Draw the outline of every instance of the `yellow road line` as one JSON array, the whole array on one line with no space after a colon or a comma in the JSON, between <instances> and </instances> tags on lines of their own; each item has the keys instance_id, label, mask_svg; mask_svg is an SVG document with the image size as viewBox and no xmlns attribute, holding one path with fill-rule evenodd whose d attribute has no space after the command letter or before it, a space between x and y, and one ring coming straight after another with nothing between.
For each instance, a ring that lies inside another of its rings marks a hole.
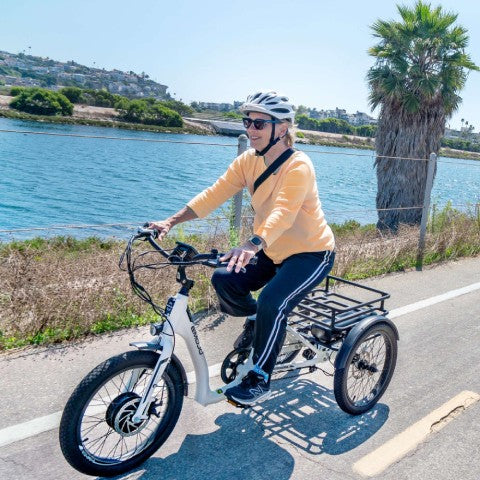
<instances>
[{"instance_id":1,"label":"yellow road line","mask_svg":"<svg viewBox=\"0 0 480 480\"><path fill-rule=\"evenodd\" d=\"M353 471L367 477L373 476L382 472L391 465L399 460L425 440L430 434L438 431L467 408L480 400L480 395L474 392L468 391L464 391L459 394L387 442L372 452L362 458L353 465Z\"/></svg>"}]
</instances>

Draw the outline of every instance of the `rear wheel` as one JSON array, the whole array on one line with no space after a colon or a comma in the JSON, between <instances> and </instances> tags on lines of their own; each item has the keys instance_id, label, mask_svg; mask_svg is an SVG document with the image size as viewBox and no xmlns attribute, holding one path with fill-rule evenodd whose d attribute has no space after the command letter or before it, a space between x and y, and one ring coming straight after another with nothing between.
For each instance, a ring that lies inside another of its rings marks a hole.
<instances>
[{"instance_id":1,"label":"rear wheel","mask_svg":"<svg viewBox=\"0 0 480 480\"><path fill-rule=\"evenodd\" d=\"M86 376L74 391L67 403L60 424L60 443L62 451L67 461L80 472L90 475L111 477L129 471L150 457L166 440L176 424L183 404L184 386L181 374L175 365L171 362L154 388L152 402L148 410L148 418L139 422L133 422L132 418L145 392L159 357L157 353L149 351L131 351L110 359L99 365Z\"/></svg>"},{"instance_id":2,"label":"rear wheel","mask_svg":"<svg viewBox=\"0 0 480 480\"><path fill-rule=\"evenodd\" d=\"M384 393L392 377L395 368L397 355L397 339L394 331L388 324L377 324L370 327L357 339L348 355L345 367L336 370L334 376L334 394L340 408L348 413L355 415L361 414L372 408L378 401Z\"/></svg>"}]
</instances>

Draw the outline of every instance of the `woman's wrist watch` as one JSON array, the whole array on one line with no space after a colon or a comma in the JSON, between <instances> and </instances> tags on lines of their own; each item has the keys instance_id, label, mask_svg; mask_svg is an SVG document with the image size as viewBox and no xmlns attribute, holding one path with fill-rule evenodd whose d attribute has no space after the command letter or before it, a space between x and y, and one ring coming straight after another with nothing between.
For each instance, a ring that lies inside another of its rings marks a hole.
<instances>
[{"instance_id":1,"label":"woman's wrist watch","mask_svg":"<svg viewBox=\"0 0 480 480\"><path fill-rule=\"evenodd\" d=\"M252 235L254 236L250 237L248 241L257 248L257 252L263 248L263 242L262 238L257 235Z\"/></svg>"}]
</instances>

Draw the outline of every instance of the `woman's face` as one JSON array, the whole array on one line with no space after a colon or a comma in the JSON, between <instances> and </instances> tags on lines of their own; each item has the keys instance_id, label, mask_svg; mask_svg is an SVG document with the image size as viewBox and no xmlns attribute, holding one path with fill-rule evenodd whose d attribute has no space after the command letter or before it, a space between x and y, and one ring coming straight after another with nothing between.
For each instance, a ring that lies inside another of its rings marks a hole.
<instances>
[{"instance_id":1,"label":"woman's face","mask_svg":"<svg viewBox=\"0 0 480 480\"><path fill-rule=\"evenodd\" d=\"M263 150L268 144L270 140L272 131L273 125L272 123L266 123L263 129L259 130L255 129L253 123L247 130L247 134L250 140L251 147L258 151ZM253 120L257 119L272 120L272 119L269 115L257 112L249 112L247 116ZM285 132L288 127L284 124L280 124L276 123L275 126L275 137L282 136Z\"/></svg>"}]
</instances>

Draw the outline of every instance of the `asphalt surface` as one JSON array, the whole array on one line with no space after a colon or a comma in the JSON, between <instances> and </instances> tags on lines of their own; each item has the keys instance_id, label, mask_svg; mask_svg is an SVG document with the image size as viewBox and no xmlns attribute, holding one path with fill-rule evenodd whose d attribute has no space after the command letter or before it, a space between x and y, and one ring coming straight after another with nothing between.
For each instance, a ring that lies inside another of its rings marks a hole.
<instances>
[{"instance_id":1,"label":"asphalt surface","mask_svg":"<svg viewBox=\"0 0 480 480\"><path fill-rule=\"evenodd\" d=\"M400 334L398 362L392 382L377 406L364 415L353 417L340 410L335 401L331 379L320 372L278 380L273 383L274 395L271 400L251 409L239 410L224 402L203 408L193 401L194 388L192 384L179 421L171 436L160 450L137 470L120 478L149 480L158 479L265 479L361 479L353 469L355 463L464 390L480 393L480 289L399 317L394 320ZM145 329L137 329L56 348L28 349L0 356L0 440L5 428L61 411L72 390L85 374L106 358L129 349L128 342L149 337ZM453 420L375 478L388 479L480 480L480 401L464 410L460 408ZM420 272L412 271L368 280L362 283L390 292L392 296L387 305L391 310L453 290L480 282L480 257L443 264ZM72 480L88 478L72 469L62 457L58 443L58 427L0 448L0 479L47 479ZM218 315L201 320L198 327L200 339L210 365L221 362L241 328L243 320ZM188 371L193 370L180 339L177 343L177 353ZM221 384L217 378L212 380L212 387Z\"/></svg>"}]
</instances>

